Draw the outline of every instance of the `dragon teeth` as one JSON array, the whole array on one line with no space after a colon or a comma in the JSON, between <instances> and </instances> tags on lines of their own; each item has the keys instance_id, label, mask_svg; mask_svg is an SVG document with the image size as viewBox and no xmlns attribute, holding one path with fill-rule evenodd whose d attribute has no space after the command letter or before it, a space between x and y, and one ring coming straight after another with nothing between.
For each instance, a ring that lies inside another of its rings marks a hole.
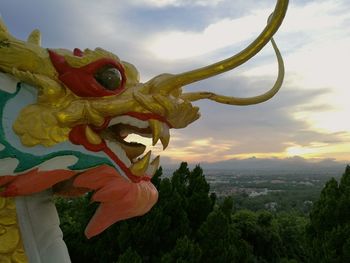
<instances>
[{"instance_id":1,"label":"dragon teeth","mask_svg":"<svg viewBox=\"0 0 350 263\"><path fill-rule=\"evenodd\" d=\"M169 143L170 138L169 129L168 125L157 120L149 120L149 125L152 131L152 141L153 147L159 140L160 139L163 146L163 150L166 149Z\"/></svg>"},{"instance_id":2,"label":"dragon teeth","mask_svg":"<svg viewBox=\"0 0 350 263\"><path fill-rule=\"evenodd\" d=\"M145 156L140 159L129 168L132 173L137 176L143 176L147 175L147 176L151 177L154 175L158 168L160 163L160 156L157 156L151 163L150 161L151 155L151 151L149 151Z\"/></svg>"},{"instance_id":3,"label":"dragon teeth","mask_svg":"<svg viewBox=\"0 0 350 263\"><path fill-rule=\"evenodd\" d=\"M147 175L151 177L154 175L158 168L160 163L160 156L158 155L150 164L146 172Z\"/></svg>"},{"instance_id":4,"label":"dragon teeth","mask_svg":"<svg viewBox=\"0 0 350 263\"><path fill-rule=\"evenodd\" d=\"M110 121L109 126L112 126L121 123L128 125L129 125L142 129L146 129L149 127L151 130L151 134L145 134L137 133L141 135L139 136L148 137L152 137L152 146L156 145L159 140L160 140L163 146L164 151L167 147L169 143L170 139L169 128L167 124L162 122L158 120L153 119L146 121L139 120L133 117L124 115L125 116L119 116L114 118ZM123 137L126 137L129 133L130 132L126 130L122 130L119 134Z\"/></svg>"},{"instance_id":5,"label":"dragon teeth","mask_svg":"<svg viewBox=\"0 0 350 263\"><path fill-rule=\"evenodd\" d=\"M146 173L147 169L148 169L151 156L151 151L150 151L144 156L136 162L130 167L130 170L134 175L139 176L144 176Z\"/></svg>"},{"instance_id":6,"label":"dragon teeth","mask_svg":"<svg viewBox=\"0 0 350 263\"><path fill-rule=\"evenodd\" d=\"M157 120L149 120L149 124L152 131L152 142L153 146L156 145L156 144L160 138L162 131L162 123L161 123Z\"/></svg>"},{"instance_id":7,"label":"dragon teeth","mask_svg":"<svg viewBox=\"0 0 350 263\"><path fill-rule=\"evenodd\" d=\"M169 128L167 124L163 123L162 127L163 125L162 133L160 137L161 142L163 146L163 150L165 150L169 144L170 138Z\"/></svg>"}]
</instances>

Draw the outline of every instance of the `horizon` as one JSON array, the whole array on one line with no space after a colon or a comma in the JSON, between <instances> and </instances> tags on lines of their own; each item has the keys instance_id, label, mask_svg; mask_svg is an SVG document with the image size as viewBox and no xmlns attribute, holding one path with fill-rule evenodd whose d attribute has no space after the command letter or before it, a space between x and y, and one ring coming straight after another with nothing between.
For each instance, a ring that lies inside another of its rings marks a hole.
<instances>
[{"instance_id":1,"label":"horizon","mask_svg":"<svg viewBox=\"0 0 350 263\"><path fill-rule=\"evenodd\" d=\"M193 163L214 162L255 157L261 159L300 157L311 162L316 160L331 159L345 163L350 161L350 122L346 121L350 112L348 83L350 79L346 66L350 60L348 49L350 45L350 4L347 0L331 1L311 1L298 0L291 2L284 22L274 37L283 57L286 70L284 84L274 98L262 104L245 107L229 106L206 101L195 103L200 108L201 118L185 129L171 131L170 146L163 152L160 145L151 147L153 154L161 154L161 164L185 162ZM239 1L235 4L228 0L207 1L157 0L106 1L103 5L90 1L70 1L50 2L36 0L29 3L17 0L0 2L0 13L13 36L24 40L35 27L42 31L43 47L82 48L94 48L100 46L115 53L122 59L135 65L140 72L142 82L163 72L177 73L209 64L227 58L240 51L260 33L274 7L275 1ZM256 95L270 89L277 76L277 62L269 43L261 52L247 63L228 73L185 87L186 91L212 91L226 95L246 97ZM146 142L150 145L151 141L131 134L127 140Z\"/></svg>"},{"instance_id":2,"label":"horizon","mask_svg":"<svg viewBox=\"0 0 350 263\"><path fill-rule=\"evenodd\" d=\"M182 161L187 163L190 167L194 167L198 165L204 169L213 169L234 170L243 168L239 165L248 165L250 166L244 168L248 168L257 169L260 168L256 165L263 165L262 169L264 170L269 169L274 170L279 169L283 170L279 165L284 164L291 165L293 166L287 167L284 166L283 169L301 169L306 166L307 167L312 167L316 169L333 168L344 168L348 165L350 165L350 162L346 161L339 161L335 159L330 158L318 159L307 159L299 156L295 156L283 158L274 157L268 158L258 158L252 155L252 157L241 159L236 158L225 160L221 160L214 162L192 162ZM172 169L177 168L180 164L180 162L173 162L169 163L163 163L161 166L166 169ZM256 166L251 166L253 163ZM296 163L299 166L295 167Z\"/></svg>"}]
</instances>

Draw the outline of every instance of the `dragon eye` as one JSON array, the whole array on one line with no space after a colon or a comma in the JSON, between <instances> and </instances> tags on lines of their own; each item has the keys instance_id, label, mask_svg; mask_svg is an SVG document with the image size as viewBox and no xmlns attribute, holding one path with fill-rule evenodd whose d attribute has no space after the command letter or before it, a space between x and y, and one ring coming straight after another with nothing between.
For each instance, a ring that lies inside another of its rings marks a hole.
<instances>
[{"instance_id":1,"label":"dragon eye","mask_svg":"<svg viewBox=\"0 0 350 263\"><path fill-rule=\"evenodd\" d=\"M116 68L109 65L107 65L97 70L94 76L96 80L100 84L105 88L112 91L118 89L120 86L122 81L122 77L120 71Z\"/></svg>"}]
</instances>

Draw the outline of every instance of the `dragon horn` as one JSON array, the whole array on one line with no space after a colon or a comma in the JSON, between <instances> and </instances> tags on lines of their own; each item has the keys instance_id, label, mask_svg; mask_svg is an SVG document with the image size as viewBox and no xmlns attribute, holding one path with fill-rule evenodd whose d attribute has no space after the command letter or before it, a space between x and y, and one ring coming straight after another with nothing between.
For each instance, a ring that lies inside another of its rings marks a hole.
<instances>
[{"instance_id":1,"label":"dragon horn","mask_svg":"<svg viewBox=\"0 0 350 263\"><path fill-rule=\"evenodd\" d=\"M270 40L281 24L285 16L289 0L278 0L274 11L265 28L259 36L248 46L240 52L229 58L205 67L182 73L173 75L164 74L156 77L149 81L149 83L154 83L156 89L163 93L169 93L173 90L192 83L229 71L246 62L260 51Z\"/></svg>"},{"instance_id":2,"label":"dragon horn","mask_svg":"<svg viewBox=\"0 0 350 263\"><path fill-rule=\"evenodd\" d=\"M279 90L282 85L284 77L284 65L282 57L280 53L274 40L271 37L271 42L276 54L278 63L278 76L273 87L268 91L260 95L252 97L244 98L226 96L222 95L218 95L214 93L210 92L201 92L185 93L181 95L181 98L186 100L193 101L204 99L212 100L219 103L231 105L238 105L243 106L257 104L268 100L274 96Z\"/></svg>"}]
</instances>

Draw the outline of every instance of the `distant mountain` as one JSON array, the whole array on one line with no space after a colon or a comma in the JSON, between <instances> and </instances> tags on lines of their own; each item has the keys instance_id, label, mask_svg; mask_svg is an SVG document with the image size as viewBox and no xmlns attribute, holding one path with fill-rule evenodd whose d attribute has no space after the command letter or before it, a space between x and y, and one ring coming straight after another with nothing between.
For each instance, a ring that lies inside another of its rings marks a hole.
<instances>
[{"instance_id":1,"label":"distant mountain","mask_svg":"<svg viewBox=\"0 0 350 263\"><path fill-rule=\"evenodd\" d=\"M302 173L309 173L328 174L341 175L344 171L347 164L346 162L340 162L333 159L313 159L309 160L297 156L283 159L275 158L265 158L267 159L253 157L245 159L231 159L229 160L211 163L205 162L199 164L204 170L227 170L245 173L293 173L301 174ZM172 170L177 168L177 166L164 164L163 168ZM197 164L188 164L192 167Z\"/></svg>"}]
</instances>

